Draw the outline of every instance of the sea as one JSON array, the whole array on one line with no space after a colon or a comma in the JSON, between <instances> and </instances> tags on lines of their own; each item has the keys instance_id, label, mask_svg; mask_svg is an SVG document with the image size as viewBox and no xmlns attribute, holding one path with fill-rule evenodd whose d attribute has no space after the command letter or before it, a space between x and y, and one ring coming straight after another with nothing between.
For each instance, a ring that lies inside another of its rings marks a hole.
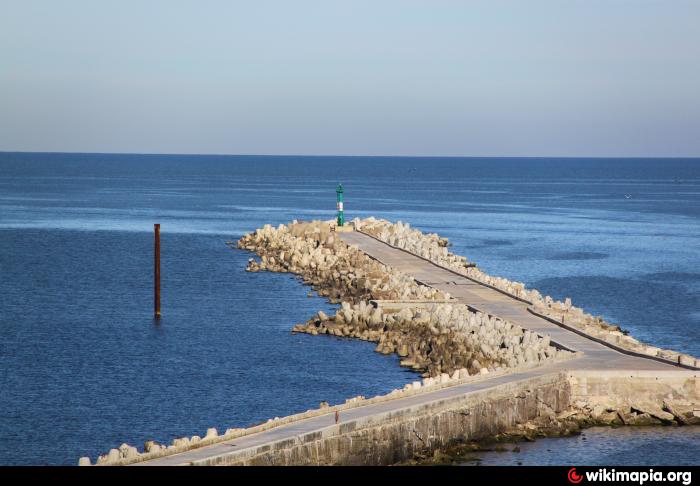
<instances>
[{"instance_id":1,"label":"sea","mask_svg":"<svg viewBox=\"0 0 700 486\"><path fill-rule=\"evenodd\" d=\"M700 159L444 158L93 154L0 152L0 465L75 464L81 456L95 457L125 442L140 448L145 440L168 442L177 437L203 435L207 428L243 427L357 396L373 397L415 380L417 375L400 367L398 357L376 354L372 343L334 337L291 334L291 328L321 310L332 312L334 307L290 274L244 272L250 254L226 245L265 224L335 217L336 185L344 185L346 219L374 215L448 237L455 253L464 255L488 273L520 281L557 299L571 297L574 304L619 325L644 342L700 356ZM661 454L668 463L688 461L687 450L699 450L700 434L665 427L654 431L605 429L586 434L586 448L579 438L558 439L545 458L546 444L520 448L516 461L503 454L484 457L477 463L569 463L575 450L578 463L650 464ZM161 224L162 319L153 319L153 224ZM635 453L600 455L609 450Z\"/></svg>"}]
</instances>

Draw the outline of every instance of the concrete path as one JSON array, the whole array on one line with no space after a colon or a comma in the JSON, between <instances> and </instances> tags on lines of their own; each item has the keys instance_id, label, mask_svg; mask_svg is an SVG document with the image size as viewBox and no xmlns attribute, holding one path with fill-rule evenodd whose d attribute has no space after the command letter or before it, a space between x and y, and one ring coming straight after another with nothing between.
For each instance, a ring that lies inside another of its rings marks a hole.
<instances>
[{"instance_id":1,"label":"concrete path","mask_svg":"<svg viewBox=\"0 0 700 486\"><path fill-rule=\"evenodd\" d=\"M160 466L195 465L199 462L207 462L217 456L230 454L234 452L244 453L247 449L255 449L262 445L284 440L292 440L304 434L336 428L334 412L324 415L284 425L262 432L177 454L135 464L135 466L145 466L156 465ZM341 424L354 420L379 414L414 408L425 404L496 387L504 384L524 380L554 371L551 367L543 367L518 373L490 378L485 377L482 381L454 386L403 398L399 398L385 402L346 410L340 412Z\"/></svg>"},{"instance_id":2,"label":"concrete path","mask_svg":"<svg viewBox=\"0 0 700 486\"><path fill-rule=\"evenodd\" d=\"M359 407L341 412L342 422L388 412L406 409L455 396L468 394L554 372L570 370L618 370L622 372L647 371L656 371L660 374L683 372L676 367L649 359L628 356L565 329L529 313L526 304L446 270L418 257L391 247L360 232L338 234L344 241L358 247L373 258L413 276L421 282L447 292L461 302L511 321L527 329L550 335L552 339L568 347L584 353L582 357L558 363L550 364L525 371L494 377L485 376L477 381L366 406ZM134 465L188 465L206 461L214 457L253 449L265 444L299 437L300 435L336 427L333 412L322 416L307 419L229 441L141 463Z\"/></svg>"},{"instance_id":3,"label":"concrete path","mask_svg":"<svg viewBox=\"0 0 700 486\"><path fill-rule=\"evenodd\" d=\"M528 304L524 303L483 285L477 283L435 265L423 259L401 250L392 247L362 233L355 232L339 234L346 244L355 245L362 251L385 264L410 275L420 282L447 292L460 302L510 321L523 327L543 334L549 334L553 340L567 347L584 353L583 357L561 365L568 367L573 366L577 369L634 369L638 370L677 369L677 367L649 359L628 356L536 316L527 311Z\"/></svg>"}]
</instances>

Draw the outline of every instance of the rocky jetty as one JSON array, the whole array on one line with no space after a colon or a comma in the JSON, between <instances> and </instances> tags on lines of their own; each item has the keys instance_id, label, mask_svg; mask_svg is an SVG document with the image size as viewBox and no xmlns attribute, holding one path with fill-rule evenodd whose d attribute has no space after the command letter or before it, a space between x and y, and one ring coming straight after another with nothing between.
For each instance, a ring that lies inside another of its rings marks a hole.
<instances>
[{"instance_id":1,"label":"rocky jetty","mask_svg":"<svg viewBox=\"0 0 700 486\"><path fill-rule=\"evenodd\" d=\"M386 313L363 302L353 305L345 302L334 316L328 316L321 312L306 323L295 326L293 331L314 334L324 334L355 338L378 343L376 350L384 354L396 353L402 358L401 365L422 372L424 377L440 377L444 374L454 378L511 368L535 366L545 361L558 358L565 359L571 357L573 353L552 347L548 336L542 336L496 317L472 311L465 305L431 304L413 308L407 307L398 312Z\"/></svg>"},{"instance_id":2,"label":"rocky jetty","mask_svg":"<svg viewBox=\"0 0 700 486\"><path fill-rule=\"evenodd\" d=\"M423 373L423 378L386 394L367 399L359 395L333 407L323 401L318 409L267 421L247 428L233 428L220 435L212 427L202 436L176 438L169 445L147 440L141 452L126 443L98 457L97 465L123 465L157 458L257 433L282 425L330 413L382 402L454 385L496 377L551 361L571 358L576 354L554 347L548 338L499 318L475 311L464 305L452 303L449 294L420 284L411 277L384 265L337 238L329 221L295 222L275 228L268 225L242 237L236 246L257 253L260 259L249 259L247 271L289 272L298 275L321 295L342 306L331 317L320 311L308 322L294 326L292 331L354 338L376 342L378 352L399 354L402 365ZM532 311L563 322L609 342L654 356L663 356L681 363L700 364L692 357L649 347L625 335L620 328L590 315L571 305L569 298L563 304L527 288L521 283L486 275L463 258L447 252L448 241L435 234L426 235L403 224L368 218L353 221L356 228L392 245L420 256L468 277L499 289L531 304ZM591 424L700 424L700 410L691 390L678 394L665 394L663 402L646 401L641 403L609 400L611 394L599 393L591 400L577 400L565 412L544 414L542 420L517 424L510 434L540 433L547 428L567 430ZM374 306L372 302L400 303L404 306ZM91 465L90 457L79 459L79 465Z\"/></svg>"},{"instance_id":3,"label":"rocky jetty","mask_svg":"<svg viewBox=\"0 0 700 486\"><path fill-rule=\"evenodd\" d=\"M527 289L523 283L489 275L482 271L477 267L469 264L466 258L447 252L447 240L434 233L425 234L402 222L392 223L386 220L371 218L355 219L353 223L356 229L398 248L408 251L448 269L476 281L495 288L505 293L531 304L531 310L563 324L579 330L586 334L626 350L658 358L686 366L700 368L700 359L671 350L662 349L641 342L630 336L617 325L607 322L603 318L587 313L580 308L573 306L570 297L563 302L556 300L549 296L543 296L537 289Z\"/></svg>"},{"instance_id":4,"label":"rocky jetty","mask_svg":"<svg viewBox=\"0 0 700 486\"><path fill-rule=\"evenodd\" d=\"M331 222L314 221L310 222L294 222L289 225L280 225L276 228L268 225L242 237L236 247L257 253L261 257L260 261L250 260L246 271L255 272L263 270L278 272L289 272L301 276L306 284L312 285L319 295L328 297L331 302L338 303L342 300L352 302L366 301L374 299L387 300L446 300L450 296L438 290L418 284L414 278L395 270L372 259L355 247L346 245L331 231Z\"/></svg>"},{"instance_id":5,"label":"rocky jetty","mask_svg":"<svg viewBox=\"0 0 700 486\"><path fill-rule=\"evenodd\" d=\"M465 257L452 254L447 249L450 241L434 233L425 234L399 221L395 225L385 220L378 220L371 217L364 220L357 218L353 221L355 228L373 236L391 245L440 264L449 268L462 269L470 264Z\"/></svg>"},{"instance_id":6,"label":"rocky jetty","mask_svg":"<svg viewBox=\"0 0 700 486\"><path fill-rule=\"evenodd\" d=\"M365 219L356 218L352 221L356 229L372 236L395 247L408 251L450 270L479 282L493 287L517 298L531 303L542 298L541 294L536 290L528 290L523 283L488 275L469 262L466 257L455 255L447 251L448 240L434 233L425 234L418 230L411 228L409 224L400 222L392 223L386 220L370 217Z\"/></svg>"},{"instance_id":7,"label":"rocky jetty","mask_svg":"<svg viewBox=\"0 0 700 486\"><path fill-rule=\"evenodd\" d=\"M331 228L332 222L314 221L273 227L268 225L242 237L237 246L257 253L262 260L249 260L248 271L265 270L296 273L334 302L342 302L342 306L333 317L321 312L306 323L295 326L292 331L357 338L378 343L377 350L385 354L396 353L403 358L402 365L413 368L428 377L468 375L521 366L533 366L547 360L569 357L572 353L552 347L548 336L542 336L495 317L472 311L465 305L425 304L431 300L442 301L449 298L448 294L417 283L413 278L373 260L362 252L334 237ZM388 313L370 305L369 300L401 300L409 303L421 301L415 308L406 307L396 313ZM434 247L445 250L446 241L432 235L428 239ZM413 237L421 232L409 232Z\"/></svg>"}]
</instances>

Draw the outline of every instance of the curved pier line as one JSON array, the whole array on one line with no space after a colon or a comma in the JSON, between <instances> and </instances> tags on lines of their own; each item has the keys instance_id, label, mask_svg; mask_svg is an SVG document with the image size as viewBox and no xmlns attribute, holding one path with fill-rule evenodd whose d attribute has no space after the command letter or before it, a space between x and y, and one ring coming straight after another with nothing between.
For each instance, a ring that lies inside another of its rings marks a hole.
<instances>
[{"instance_id":1,"label":"curved pier line","mask_svg":"<svg viewBox=\"0 0 700 486\"><path fill-rule=\"evenodd\" d=\"M468 276L459 274L453 270L431 261L421 256L383 241L368 233L359 230L354 233L366 236L383 245L403 252L436 267L481 286L488 288L513 299L529 305L526 310L531 314L587 339L626 355L655 361L677 367L695 371L700 368L675 362L661 357L644 354L629 350L594 336L590 335L579 329L561 322L538 312L531 307L532 302L518 297L491 285L480 282ZM388 266L392 265L378 257L369 253L366 248L359 247L357 238L353 239L352 233L346 233L341 236L347 243L356 245L370 257ZM463 301L470 308L483 313L503 317L487 310ZM418 283L443 290L435 285L421 280L415 279ZM570 351L578 351L575 349L553 340L554 343Z\"/></svg>"},{"instance_id":2,"label":"curved pier line","mask_svg":"<svg viewBox=\"0 0 700 486\"><path fill-rule=\"evenodd\" d=\"M540 334L549 334L552 340L583 353L575 358L531 368L510 370L472 377L466 381L433 388L420 389L416 392L340 410L341 422L336 424L334 418L335 407L331 407L327 413L282 424L269 429L178 453L139 462L133 465L198 465L243 464L269 452L301 447L319 440L331 440L364 428L378 426L409 414L427 410L438 413L466 399L481 403L495 394L514 394L526 389L543 384L557 387L556 381L558 377L570 379L618 379L626 382L630 379L646 379L653 383L677 380L697 380L697 374L669 363L656 361L647 356L631 356L531 313L528 304L498 290L474 281L403 250L395 248L381 241L359 232L337 234L348 244L355 245L370 257L412 276L423 284L448 292L459 302L506 320Z\"/></svg>"},{"instance_id":3,"label":"curved pier line","mask_svg":"<svg viewBox=\"0 0 700 486\"><path fill-rule=\"evenodd\" d=\"M461 278L464 278L473 282L491 289L521 302L529 304L530 302L512 295L502 290L487 284L481 283L474 279L460 274L453 270L433 262L421 256L412 253L406 250L389 244L377 238L370 234L360 231L357 232L372 238L382 244L420 259L434 266L449 272ZM454 303L458 303L466 305L470 310L484 314L490 317L501 317L473 304L454 299ZM579 350L550 338L550 343L557 348L565 350L574 353L580 352ZM368 257L386 266L392 266L379 258L369 253L365 252ZM426 282L414 277L414 279L418 284L429 287L437 288L434 284Z\"/></svg>"},{"instance_id":4,"label":"curved pier line","mask_svg":"<svg viewBox=\"0 0 700 486\"><path fill-rule=\"evenodd\" d=\"M549 334L552 340L569 349L583 352L584 356L575 360L583 359L588 366L600 369L608 369L622 367L632 369L655 369L660 366L668 368L679 368L679 364L665 360L654 360L651 356L621 351L618 347L594 338L578 330L572 329L552 319L546 319L530 310L530 303L493 287L462 275L402 249L397 248L363 232L339 233L340 238L349 245L354 245L369 256L388 266L392 267L412 276L422 284L447 292L459 302L482 312L493 315L540 334Z\"/></svg>"},{"instance_id":5,"label":"curved pier line","mask_svg":"<svg viewBox=\"0 0 700 486\"><path fill-rule=\"evenodd\" d=\"M516 300L532 305L533 303L496 287L479 281L473 278L459 273L454 270L439 264L421 256L399 247L390 244L368 233L361 230L354 230L390 247L403 252L407 254L421 259L435 266L445 270L461 278L464 278L478 284L489 288ZM471 263L466 267L475 267L476 263ZM368 254L368 256L372 256Z\"/></svg>"},{"instance_id":6,"label":"curved pier line","mask_svg":"<svg viewBox=\"0 0 700 486\"><path fill-rule=\"evenodd\" d=\"M465 397L489 392L504 386L511 386L537 379L549 380L566 373L550 364L534 368L491 376L487 375L476 376L474 380L464 383L457 383L434 390L424 391L407 396L400 396L388 401L360 406L340 411L341 423L336 424L334 412L285 424L266 430L211 445L136 463L129 465L138 466L177 466L222 465L241 460L268 449L279 449L295 445L305 444L318 439L336 437L360 427L375 425L396 415L409 414L429 404L435 404L440 408L448 408Z\"/></svg>"},{"instance_id":7,"label":"curved pier line","mask_svg":"<svg viewBox=\"0 0 700 486\"><path fill-rule=\"evenodd\" d=\"M652 360L690 370L700 370L700 368L671 361L661 357L648 355L629 350L594 336L587 334L583 331L572 326L566 324L536 311L532 308L528 308L529 312L538 317L544 319L579 335L592 340L626 355Z\"/></svg>"}]
</instances>

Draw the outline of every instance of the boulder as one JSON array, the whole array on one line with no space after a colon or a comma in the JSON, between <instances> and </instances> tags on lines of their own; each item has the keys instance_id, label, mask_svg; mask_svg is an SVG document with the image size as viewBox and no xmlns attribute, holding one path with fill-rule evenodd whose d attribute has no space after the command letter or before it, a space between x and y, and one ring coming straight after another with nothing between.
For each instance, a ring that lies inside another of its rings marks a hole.
<instances>
[{"instance_id":1,"label":"boulder","mask_svg":"<svg viewBox=\"0 0 700 486\"><path fill-rule=\"evenodd\" d=\"M645 404L637 403L631 406L631 410L640 414L645 414L666 424L670 424L674 422L674 416L673 414L663 410L659 407L653 404Z\"/></svg>"},{"instance_id":2,"label":"boulder","mask_svg":"<svg viewBox=\"0 0 700 486\"><path fill-rule=\"evenodd\" d=\"M382 319L382 310L379 308L377 308L372 311L370 316L369 317L369 324L374 325L374 326L382 324L383 320Z\"/></svg>"},{"instance_id":3,"label":"boulder","mask_svg":"<svg viewBox=\"0 0 700 486\"><path fill-rule=\"evenodd\" d=\"M115 448L111 449L110 450L107 455L107 462L114 463L114 462L118 462L121 458L120 450L118 449L113 449Z\"/></svg>"},{"instance_id":4,"label":"boulder","mask_svg":"<svg viewBox=\"0 0 700 486\"><path fill-rule=\"evenodd\" d=\"M682 425L700 425L700 406L694 405L690 402L686 401L672 400L668 399L663 402L663 409L673 415L673 416L678 423Z\"/></svg>"},{"instance_id":5,"label":"boulder","mask_svg":"<svg viewBox=\"0 0 700 486\"><path fill-rule=\"evenodd\" d=\"M190 440L187 436L182 438L177 438L173 440L172 445L179 448L189 446L190 442Z\"/></svg>"},{"instance_id":6,"label":"boulder","mask_svg":"<svg viewBox=\"0 0 700 486\"><path fill-rule=\"evenodd\" d=\"M147 452L151 452L154 447L158 445L155 441L151 440L144 442L144 452L149 453Z\"/></svg>"}]
</instances>

